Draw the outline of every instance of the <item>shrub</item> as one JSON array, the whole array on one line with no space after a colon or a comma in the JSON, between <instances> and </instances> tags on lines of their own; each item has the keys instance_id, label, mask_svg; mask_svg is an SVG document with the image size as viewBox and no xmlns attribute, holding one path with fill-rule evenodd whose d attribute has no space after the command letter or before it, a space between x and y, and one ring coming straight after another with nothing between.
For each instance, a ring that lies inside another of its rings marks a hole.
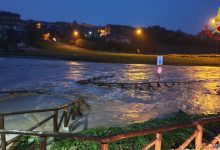
<instances>
[{"instance_id":1,"label":"shrub","mask_svg":"<svg viewBox=\"0 0 220 150\"><path fill-rule=\"evenodd\" d=\"M89 41L81 39L78 39L76 42L76 46L82 48L91 49L96 50L98 46L97 45L96 43Z\"/></svg>"}]
</instances>

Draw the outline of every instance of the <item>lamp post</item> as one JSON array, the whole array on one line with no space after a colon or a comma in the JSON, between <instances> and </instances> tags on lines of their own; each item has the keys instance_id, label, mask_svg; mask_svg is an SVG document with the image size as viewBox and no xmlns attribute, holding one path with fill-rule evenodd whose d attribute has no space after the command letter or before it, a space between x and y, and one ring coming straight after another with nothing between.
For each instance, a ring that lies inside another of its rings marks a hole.
<instances>
[{"instance_id":1,"label":"lamp post","mask_svg":"<svg viewBox=\"0 0 220 150\"><path fill-rule=\"evenodd\" d=\"M80 35L79 31L75 30L72 32L72 36L74 40L78 39L79 35Z\"/></svg>"},{"instance_id":2,"label":"lamp post","mask_svg":"<svg viewBox=\"0 0 220 150\"><path fill-rule=\"evenodd\" d=\"M143 52L144 48L144 34L142 30L143 29L138 28L140 29L136 29L136 34L139 36L141 36L141 49Z\"/></svg>"}]
</instances>

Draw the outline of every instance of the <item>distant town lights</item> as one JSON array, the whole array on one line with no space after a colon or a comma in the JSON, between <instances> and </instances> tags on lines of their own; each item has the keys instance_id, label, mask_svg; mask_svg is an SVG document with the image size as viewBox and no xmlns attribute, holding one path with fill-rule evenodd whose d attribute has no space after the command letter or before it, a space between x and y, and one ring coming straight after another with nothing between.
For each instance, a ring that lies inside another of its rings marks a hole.
<instances>
[{"instance_id":1,"label":"distant town lights","mask_svg":"<svg viewBox=\"0 0 220 150\"><path fill-rule=\"evenodd\" d=\"M46 42L47 41L50 39L50 33L45 33L47 34L43 34L43 38Z\"/></svg>"},{"instance_id":2,"label":"distant town lights","mask_svg":"<svg viewBox=\"0 0 220 150\"><path fill-rule=\"evenodd\" d=\"M41 23L37 23L36 25L37 29L40 29L41 27Z\"/></svg>"},{"instance_id":3,"label":"distant town lights","mask_svg":"<svg viewBox=\"0 0 220 150\"><path fill-rule=\"evenodd\" d=\"M55 43L57 41L55 37L52 38L52 39Z\"/></svg>"}]
</instances>

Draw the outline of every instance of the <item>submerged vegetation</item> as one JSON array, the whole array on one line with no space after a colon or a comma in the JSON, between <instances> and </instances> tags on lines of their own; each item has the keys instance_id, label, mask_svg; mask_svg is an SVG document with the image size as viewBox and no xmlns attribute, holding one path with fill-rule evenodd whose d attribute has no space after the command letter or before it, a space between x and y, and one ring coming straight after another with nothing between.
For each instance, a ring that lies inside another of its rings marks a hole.
<instances>
[{"instance_id":1,"label":"submerged vegetation","mask_svg":"<svg viewBox=\"0 0 220 150\"><path fill-rule=\"evenodd\" d=\"M201 118L215 116L213 115L189 115L181 111L180 111L167 118L159 118L150 120L143 123L133 124L122 127L114 127L106 128L102 127L98 128L84 130L79 134L97 136L102 137L133 131L139 131L145 129L150 129L172 124L176 124L194 120L201 119ZM100 147L99 143L86 141L77 140L63 139L57 139L56 141L52 142L48 145L48 149L53 150L67 150L71 149L78 150L96 150ZM192 134L195 129L193 127L189 128L185 128L163 133L162 149L166 150L176 148ZM109 146L110 150L140 150L150 142L154 137L154 135L147 135L149 136L144 136L127 139L111 143ZM39 139L36 137L21 137L18 142L11 150L14 149L20 150L21 149L25 149L28 147L39 144ZM219 127L220 123L216 123L214 124L210 124L205 126L204 135L204 139L209 141L218 133L220 133L220 129ZM193 149L193 143L188 147Z\"/></svg>"}]
</instances>

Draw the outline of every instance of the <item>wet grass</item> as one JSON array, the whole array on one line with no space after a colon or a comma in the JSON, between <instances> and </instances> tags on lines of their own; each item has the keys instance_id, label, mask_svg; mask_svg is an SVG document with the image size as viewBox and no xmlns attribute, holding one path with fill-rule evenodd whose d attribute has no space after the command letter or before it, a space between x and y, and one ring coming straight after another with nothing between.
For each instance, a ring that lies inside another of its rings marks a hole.
<instances>
[{"instance_id":1,"label":"wet grass","mask_svg":"<svg viewBox=\"0 0 220 150\"><path fill-rule=\"evenodd\" d=\"M144 55L120 53L115 53L96 51L79 48L59 43L54 44L50 43L41 44L41 50L37 51L3 52L0 52L0 56L3 57L12 57L16 56L21 57L35 58L56 59L70 60L77 61L99 62L110 63L128 63L133 64L131 63L138 64L156 64L156 55ZM197 55L193 55L187 54L189 55L181 54L172 54L170 55L164 55L164 65L170 65L193 66L220 66L220 55L209 54Z\"/></svg>"}]
</instances>

